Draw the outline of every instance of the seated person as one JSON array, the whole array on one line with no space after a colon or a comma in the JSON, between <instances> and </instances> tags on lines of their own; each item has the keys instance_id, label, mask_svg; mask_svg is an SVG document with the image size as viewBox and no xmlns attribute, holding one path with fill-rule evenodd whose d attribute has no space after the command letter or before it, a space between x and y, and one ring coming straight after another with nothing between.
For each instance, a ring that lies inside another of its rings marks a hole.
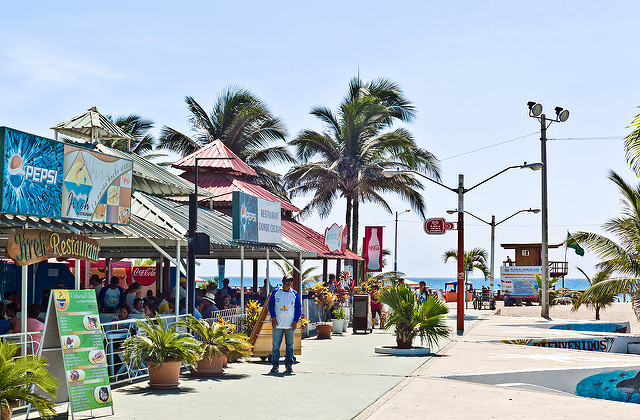
<instances>
[{"instance_id":1,"label":"seated person","mask_svg":"<svg viewBox=\"0 0 640 420\"><path fill-rule=\"evenodd\" d=\"M33 340L33 345L28 346L27 354L37 354L39 347L39 343L41 339L41 333L45 325L37 319L39 318L41 309L39 304L35 303L28 306L27 311L28 318L27 319L27 332L35 332L35 334L31 334L30 340ZM18 333L22 332L21 327L20 321L13 329L13 333Z\"/></svg>"},{"instance_id":2,"label":"seated person","mask_svg":"<svg viewBox=\"0 0 640 420\"><path fill-rule=\"evenodd\" d=\"M5 314L6 312L6 318L10 325L13 332L16 332L16 327L20 323L20 319L16 316L19 310L17 305L15 302L11 302L6 305Z\"/></svg>"},{"instance_id":3,"label":"seated person","mask_svg":"<svg viewBox=\"0 0 640 420\"><path fill-rule=\"evenodd\" d=\"M131 313L140 314L142 314L144 309L144 302L142 298L136 298L133 303L133 307Z\"/></svg>"},{"instance_id":4,"label":"seated person","mask_svg":"<svg viewBox=\"0 0 640 420\"><path fill-rule=\"evenodd\" d=\"M11 331L11 326L9 323L5 318L5 314L6 306L4 302L0 301L0 335L5 334Z\"/></svg>"},{"instance_id":5,"label":"seated person","mask_svg":"<svg viewBox=\"0 0 640 420\"><path fill-rule=\"evenodd\" d=\"M232 302L231 304L231 298L229 295L225 295L223 298L223 304L221 309L231 309L236 308L236 304L235 306Z\"/></svg>"},{"instance_id":6,"label":"seated person","mask_svg":"<svg viewBox=\"0 0 640 420\"><path fill-rule=\"evenodd\" d=\"M100 306L103 312L112 313L116 313L118 308L126 303L125 298L124 289L119 286L119 280L117 276L111 276L109 287L104 287L100 292L98 299L99 308Z\"/></svg>"},{"instance_id":7,"label":"seated person","mask_svg":"<svg viewBox=\"0 0 640 420\"><path fill-rule=\"evenodd\" d=\"M167 299L167 295L169 294L163 294L159 293L158 296L161 300L158 304L158 313L162 314L167 312L170 310L169 306L169 302Z\"/></svg>"},{"instance_id":8,"label":"seated person","mask_svg":"<svg viewBox=\"0 0 640 420\"><path fill-rule=\"evenodd\" d=\"M199 309L204 319L212 318L215 316L215 312L217 312L218 308L215 303L215 296L211 293L207 293L202 299Z\"/></svg>"},{"instance_id":9,"label":"seated person","mask_svg":"<svg viewBox=\"0 0 640 420\"><path fill-rule=\"evenodd\" d=\"M131 308L127 304L123 304L119 309L118 313L113 315L111 322L129 320L134 320L131 316ZM127 323L117 324L112 326L112 330L129 330L132 334L135 330L135 322Z\"/></svg>"},{"instance_id":10,"label":"seated person","mask_svg":"<svg viewBox=\"0 0 640 420\"><path fill-rule=\"evenodd\" d=\"M186 298L181 298L180 303L179 314L183 315L187 313L186 310ZM203 317L199 310L199 307L201 303L201 301L197 301L194 310L194 314L193 314L196 319L202 319Z\"/></svg>"},{"instance_id":11,"label":"seated person","mask_svg":"<svg viewBox=\"0 0 640 420\"><path fill-rule=\"evenodd\" d=\"M143 306L143 313L148 316L151 317L155 317L158 310L157 306L153 300L145 301L145 302Z\"/></svg>"}]
</instances>

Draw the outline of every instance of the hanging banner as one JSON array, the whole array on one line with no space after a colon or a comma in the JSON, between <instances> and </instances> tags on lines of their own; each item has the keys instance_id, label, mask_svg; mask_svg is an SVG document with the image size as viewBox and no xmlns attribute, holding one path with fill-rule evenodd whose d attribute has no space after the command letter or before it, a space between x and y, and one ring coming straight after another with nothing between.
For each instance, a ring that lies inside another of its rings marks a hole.
<instances>
[{"instance_id":1,"label":"hanging banner","mask_svg":"<svg viewBox=\"0 0 640 420\"><path fill-rule=\"evenodd\" d=\"M38 229L24 229L15 232L10 235L8 239L5 255L13 260L16 265L23 266L46 260L50 258L77 258L97 264L99 257L100 247L97 241L80 235L54 232Z\"/></svg>"},{"instance_id":2,"label":"hanging banner","mask_svg":"<svg viewBox=\"0 0 640 420\"><path fill-rule=\"evenodd\" d=\"M153 284L156 280L156 266L155 265L151 266L136 266L132 267L132 282L140 282L142 286L149 286Z\"/></svg>"},{"instance_id":3,"label":"hanging banner","mask_svg":"<svg viewBox=\"0 0 640 420\"><path fill-rule=\"evenodd\" d=\"M52 291L44 329L42 354L50 360L55 360L62 349L62 363L50 363L49 372L61 381L61 386L58 392L58 398L62 397L61 393L66 387L72 413L74 413L113 406L107 363L107 356L104 346L104 337L101 329L95 292L91 290L56 290Z\"/></svg>"},{"instance_id":4,"label":"hanging banner","mask_svg":"<svg viewBox=\"0 0 640 420\"><path fill-rule=\"evenodd\" d=\"M232 195L233 240L243 242L252 242L278 244L282 242L281 229L281 207L280 203L271 201L257 197L238 191L234 191Z\"/></svg>"},{"instance_id":5,"label":"hanging banner","mask_svg":"<svg viewBox=\"0 0 640 420\"><path fill-rule=\"evenodd\" d=\"M382 272L382 236L383 226L365 226L364 249L364 266L366 272Z\"/></svg>"},{"instance_id":6,"label":"hanging banner","mask_svg":"<svg viewBox=\"0 0 640 420\"><path fill-rule=\"evenodd\" d=\"M0 168L3 172L1 213L119 224L129 224L133 160L118 158L5 127L0 127Z\"/></svg>"}]
</instances>

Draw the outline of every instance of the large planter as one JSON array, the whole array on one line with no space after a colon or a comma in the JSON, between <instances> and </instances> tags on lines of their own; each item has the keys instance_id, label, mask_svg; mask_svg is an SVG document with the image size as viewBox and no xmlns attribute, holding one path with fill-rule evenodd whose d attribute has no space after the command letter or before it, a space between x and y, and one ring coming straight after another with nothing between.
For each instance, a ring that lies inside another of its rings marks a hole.
<instances>
[{"instance_id":1,"label":"large planter","mask_svg":"<svg viewBox=\"0 0 640 420\"><path fill-rule=\"evenodd\" d=\"M316 324L317 332L317 338L320 339L330 339L332 331L333 325L331 322L319 322Z\"/></svg>"},{"instance_id":2,"label":"large planter","mask_svg":"<svg viewBox=\"0 0 640 420\"><path fill-rule=\"evenodd\" d=\"M197 369L192 371L192 375L200 377L210 377L219 376L224 373L225 356L215 357L210 360L208 359L202 359L197 362Z\"/></svg>"},{"instance_id":3,"label":"large planter","mask_svg":"<svg viewBox=\"0 0 640 420\"><path fill-rule=\"evenodd\" d=\"M12 410L19 405L18 404L17 402L10 402L8 408L4 408L0 405L0 420L10 420L12 415Z\"/></svg>"},{"instance_id":4,"label":"large planter","mask_svg":"<svg viewBox=\"0 0 640 420\"><path fill-rule=\"evenodd\" d=\"M332 330L333 334L342 334L345 320L343 319L332 319Z\"/></svg>"},{"instance_id":5,"label":"large planter","mask_svg":"<svg viewBox=\"0 0 640 420\"><path fill-rule=\"evenodd\" d=\"M158 364L152 362L148 362L149 378L149 385L151 388L162 389L166 389L177 388L179 384L179 375L182 362L180 361L165 361L160 368Z\"/></svg>"}]
</instances>

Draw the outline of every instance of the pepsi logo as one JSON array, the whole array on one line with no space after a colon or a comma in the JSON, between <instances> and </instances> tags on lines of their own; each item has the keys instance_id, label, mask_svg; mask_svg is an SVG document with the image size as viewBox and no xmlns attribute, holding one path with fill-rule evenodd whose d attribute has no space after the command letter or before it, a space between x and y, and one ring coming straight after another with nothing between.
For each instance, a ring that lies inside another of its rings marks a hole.
<instances>
[{"instance_id":1,"label":"pepsi logo","mask_svg":"<svg viewBox=\"0 0 640 420\"><path fill-rule=\"evenodd\" d=\"M11 184L14 188L19 188L22 184L24 180L24 173L25 175L22 158L16 154L10 158L9 162L9 166L7 170L9 176L9 180Z\"/></svg>"}]
</instances>

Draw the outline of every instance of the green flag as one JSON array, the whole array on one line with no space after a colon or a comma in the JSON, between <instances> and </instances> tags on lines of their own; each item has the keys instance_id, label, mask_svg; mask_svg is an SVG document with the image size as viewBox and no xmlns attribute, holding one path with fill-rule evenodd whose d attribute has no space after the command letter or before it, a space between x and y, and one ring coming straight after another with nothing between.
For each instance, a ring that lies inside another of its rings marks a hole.
<instances>
[{"instance_id":1,"label":"green flag","mask_svg":"<svg viewBox=\"0 0 640 420\"><path fill-rule=\"evenodd\" d=\"M576 254L580 256L584 256L584 249L581 247L579 245L571 236L568 231L567 233L567 237L566 244L567 248L572 248L574 249Z\"/></svg>"}]
</instances>

